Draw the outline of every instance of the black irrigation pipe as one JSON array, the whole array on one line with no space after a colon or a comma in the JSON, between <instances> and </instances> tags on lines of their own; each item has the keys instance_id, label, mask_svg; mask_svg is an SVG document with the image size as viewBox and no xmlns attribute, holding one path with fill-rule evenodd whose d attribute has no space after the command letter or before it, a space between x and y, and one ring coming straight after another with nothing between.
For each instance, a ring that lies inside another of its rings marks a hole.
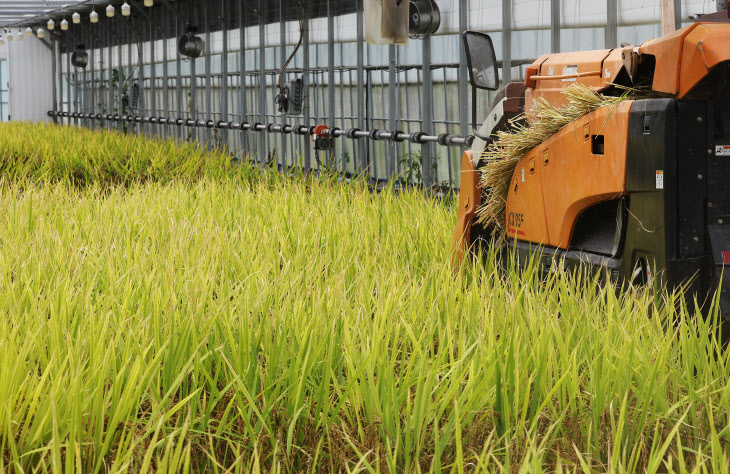
<instances>
[{"instance_id":1,"label":"black irrigation pipe","mask_svg":"<svg viewBox=\"0 0 730 474\"><path fill-rule=\"evenodd\" d=\"M101 120L116 122L145 123L174 126L186 126L192 128L224 129L259 132L304 135L313 136L317 127L311 126L280 124L267 124L230 121L196 120L179 118L153 117L133 115L127 115L59 112L49 111L49 117ZM446 134L432 135L422 132L407 133L400 131L373 130L365 131L355 128L345 130L334 127L329 129L321 129L315 134L333 138L343 137L354 140L358 140L363 138L376 141L390 141L398 143L408 141L415 144L433 143L443 146L460 146L471 147L475 136L461 136Z\"/></svg>"}]
</instances>

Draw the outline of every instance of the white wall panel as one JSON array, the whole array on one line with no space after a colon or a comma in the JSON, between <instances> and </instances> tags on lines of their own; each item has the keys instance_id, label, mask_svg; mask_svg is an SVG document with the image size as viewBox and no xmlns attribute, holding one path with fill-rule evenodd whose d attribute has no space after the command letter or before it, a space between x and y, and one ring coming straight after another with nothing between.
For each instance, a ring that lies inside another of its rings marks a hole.
<instances>
[{"instance_id":1,"label":"white wall panel","mask_svg":"<svg viewBox=\"0 0 730 474\"><path fill-rule=\"evenodd\" d=\"M9 99L10 109L10 120L15 121L31 121L35 122L50 121L46 111L53 110L52 52L41 41L34 37L25 37L23 41L14 41L8 44Z\"/></svg>"}]
</instances>

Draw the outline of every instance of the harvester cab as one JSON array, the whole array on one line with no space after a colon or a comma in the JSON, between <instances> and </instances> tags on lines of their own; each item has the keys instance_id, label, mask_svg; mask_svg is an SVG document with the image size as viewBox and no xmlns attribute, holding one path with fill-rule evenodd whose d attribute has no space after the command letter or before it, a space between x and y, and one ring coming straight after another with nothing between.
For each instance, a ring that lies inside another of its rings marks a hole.
<instances>
[{"instance_id":1,"label":"harvester cab","mask_svg":"<svg viewBox=\"0 0 730 474\"><path fill-rule=\"evenodd\" d=\"M708 309L719 288L721 318L730 323L730 278L721 279L726 265L730 266L730 20L726 11L698 17L696 22L680 30L641 45L595 51L543 55L527 68L525 82L506 84L496 96L470 150L463 153L458 219L454 234L455 257L461 261L486 242L512 249L522 256L537 255L546 268L589 268L619 283L643 284L652 282L671 288L686 288L687 299ZM568 89L576 85L612 99L611 105L583 114L516 158L502 190L482 184L482 177L495 162L487 151L498 144L499 131L508 131L517 124L529 127L522 114L545 104L558 109L569 104ZM464 33L475 116L477 89L497 89L497 63L489 36L468 31ZM503 212L497 222L482 215L487 203L502 200Z\"/></svg>"}]
</instances>

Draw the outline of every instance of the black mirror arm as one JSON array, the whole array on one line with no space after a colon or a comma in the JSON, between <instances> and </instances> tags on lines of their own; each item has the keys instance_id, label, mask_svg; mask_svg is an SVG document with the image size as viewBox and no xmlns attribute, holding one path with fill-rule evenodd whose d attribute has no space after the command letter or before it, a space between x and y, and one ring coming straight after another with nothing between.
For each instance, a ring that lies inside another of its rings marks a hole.
<instances>
[{"instance_id":1,"label":"black mirror arm","mask_svg":"<svg viewBox=\"0 0 730 474\"><path fill-rule=\"evenodd\" d=\"M481 135L478 131L477 124L476 126L477 120L476 116L477 114L477 88L472 85L472 118L471 122L472 129L474 136L484 141L488 144L491 144L494 140L488 137Z\"/></svg>"}]
</instances>

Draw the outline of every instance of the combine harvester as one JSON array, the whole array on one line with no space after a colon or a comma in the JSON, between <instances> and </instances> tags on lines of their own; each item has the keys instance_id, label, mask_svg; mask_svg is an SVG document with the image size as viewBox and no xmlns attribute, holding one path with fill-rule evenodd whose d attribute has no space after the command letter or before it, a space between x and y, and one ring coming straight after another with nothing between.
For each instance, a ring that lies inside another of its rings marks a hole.
<instances>
[{"instance_id":1,"label":"combine harvester","mask_svg":"<svg viewBox=\"0 0 730 474\"><path fill-rule=\"evenodd\" d=\"M501 245L523 256L537 252L547 271L561 263L568 270L582 265L608 274L614 282L638 284L654 283L674 289L687 284L687 299L695 298L707 309L720 287L720 309L725 329L730 325L730 277L722 278L723 270L730 262L730 19L727 11L698 17L694 24L643 45L608 50L542 55L527 70L525 83L509 83L498 94L471 150L463 154L458 220L454 235L454 247L459 261L480 246L476 244L502 236ZM559 108L565 101L564 88L576 82L606 96L621 96L629 88L643 88L645 100L622 100L614 107L604 107L577 119L524 155L518 162L508 188L503 225L480 225L480 207L491 196L480 185L480 171L488 164L480 157L499 131L507 130L509 123L542 98ZM498 89L497 62L489 35L467 31L464 35L468 53L472 89Z\"/></svg>"}]
</instances>

